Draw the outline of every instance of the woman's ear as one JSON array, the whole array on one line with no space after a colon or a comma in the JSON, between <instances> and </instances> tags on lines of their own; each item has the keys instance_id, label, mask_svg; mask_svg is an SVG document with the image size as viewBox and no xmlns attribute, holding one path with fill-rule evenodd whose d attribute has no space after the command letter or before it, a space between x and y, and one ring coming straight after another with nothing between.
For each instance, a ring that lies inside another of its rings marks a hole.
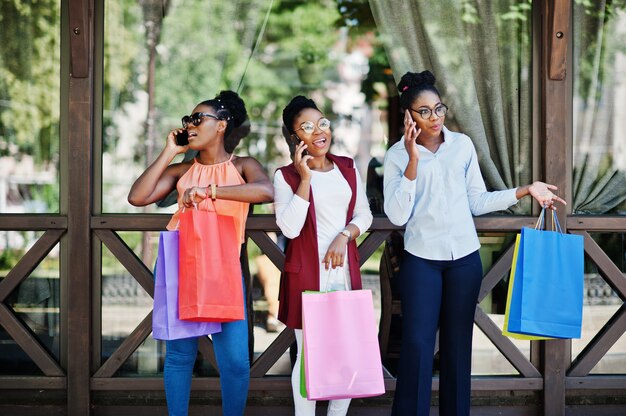
<instances>
[{"instance_id":1,"label":"woman's ear","mask_svg":"<svg viewBox=\"0 0 626 416\"><path fill-rule=\"evenodd\" d=\"M225 132L225 131L227 127L227 121L225 120L219 120L218 123L218 131L221 132Z\"/></svg>"}]
</instances>

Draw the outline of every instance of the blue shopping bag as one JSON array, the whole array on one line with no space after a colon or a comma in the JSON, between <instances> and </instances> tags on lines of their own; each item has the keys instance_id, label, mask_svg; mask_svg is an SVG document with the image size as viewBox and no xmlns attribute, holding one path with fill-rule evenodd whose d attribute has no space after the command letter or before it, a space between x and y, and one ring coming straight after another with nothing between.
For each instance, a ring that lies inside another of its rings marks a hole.
<instances>
[{"instance_id":1,"label":"blue shopping bag","mask_svg":"<svg viewBox=\"0 0 626 416\"><path fill-rule=\"evenodd\" d=\"M522 228L521 238L516 267L518 271L514 283L508 322L508 331L516 333L557 338L580 338L581 334L584 281L584 244L582 236L562 233L556 215L552 212L554 231L528 228ZM545 212L542 212L541 221Z\"/></svg>"},{"instance_id":2,"label":"blue shopping bag","mask_svg":"<svg viewBox=\"0 0 626 416\"><path fill-rule=\"evenodd\" d=\"M516 333L509 330L509 322L511 310L511 305L513 290L516 280L516 275L518 275L517 264L521 239L521 233L516 236L514 252L509 280L509 284L507 292L507 297L504 321L502 331L503 335L516 339L523 340L541 340L554 339L549 337L543 337L531 335ZM520 301L517 304L517 315L519 320L519 315Z\"/></svg>"}]
</instances>

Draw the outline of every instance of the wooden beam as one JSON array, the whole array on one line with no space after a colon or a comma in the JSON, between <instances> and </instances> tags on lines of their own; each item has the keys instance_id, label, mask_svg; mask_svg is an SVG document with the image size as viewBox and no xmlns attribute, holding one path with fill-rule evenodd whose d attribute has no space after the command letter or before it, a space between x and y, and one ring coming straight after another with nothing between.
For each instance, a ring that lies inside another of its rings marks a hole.
<instances>
[{"instance_id":1,"label":"wooden beam","mask_svg":"<svg viewBox=\"0 0 626 416\"><path fill-rule=\"evenodd\" d=\"M626 306L624 303L621 308L617 311L585 347L574 361L571 366L567 374L568 376L577 377L587 376L589 373L605 355L610 349L622 336L626 331Z\"/></svg>"},{"instance_id":2,"label":"wooden beam","mask_svg":"<svg viewBox=\"0 0 626 416\"><path fill-rule=\"evenodd\" d=\"M91 225L93 229L104 229L120 231L159 231L164 230L171 216L166 214L105 214L92 216ZM514 216L495 215L491 216L483 216L474 218L474 222L478 231L516 232L523 227L533 227L538 218L530 216ZM273 214L254 214L249 216L246 225L246 231L280 232ZM374 216L372 224L368 231L402 231L405 227L393 225L386 216Z\"/></svg>"},{"instance_id":3,"label":"wooden beam","mask_svg":"<svg viewBox=\"0 0 626 416\"><path fill-rule=\"evenodd\" d=\"M386 230L384 231L371 231L365 239L361 243L358 248L360 260L360 266L362 266L369 258L380 246L384 242L391 232Z\"/></svg>"},{"instance_id":4,"label":"wooden beam","mask_svg":"<svg viewBox=\"0 0 626 416\"><path fill-rule=\"evenodd\" d=\"M5 330L9 335L33 361L42 371L46 376L57 377L64 377L65 373L55 360L49 354L32 333L28 330L24 328L22 324L4 303L0 302L0 322Z\"/></svg>"},{"instance_id":5,"label":"wooden beam","mask_svg":"<svg viewBox=\"0 0 626 416\"><path fill-rule=\"evenodd\" d=\"M97 370L93 376L95 378L107 378L112 377L127 360L145 340L152 330L152 310L133 331L121 344L102 366Z\"/></svg>"},{"instance_id":6,"label":"wooden beam","mask_svg":"<svg viewBox=\"0 0 626 416\"><path fill-rule=\"evenodd\" d=\"M595 390L626 390L626 377L622 376L592 375L593 376L579 377L566 377L566 385L568 389Z\"/></svg>"},{"instance_id":7,"label":"wooden beam","mask_svg":"<svg viewBox=\"0 0 626 416\"><path fill-rule=\"evenodd\" d=\"M558 187L559 193L569 199L571 184L571 142L571 108L572 98L571 85L566 82L567 54L567 45L569 41L570 0L550 0L546 2L538 2L537 7L542 7L541 38L542 51L541 58L541 113L542 135L541 139L542 149L544 178L539 178ZM543 403L543 414L547 416L565 416L565 373L570 361L571 340L550 340L543 342L542 367L544 378ZM557 213L561 224L566 224L567 209L560 209Z\"/></svg>"},{"instance_id":8,"label":"wooden beam","mask_svg":"<svg viewBox=\"0 0 626 416\"><path fill-rule=\"evenodd\" d=\"M60 164L67 166L66 181L67 189L62 192L67 200L68 227L67 244L67 279L62 285L62 318L66 323L68 341L61 344L66 348L67 366L67 416L85 416L90 414L91 398L89 384L92 367L90 349L92 336L91 313L92 276L90 216L92 212L92 194L93 122L94 95L92 54L94 50L93 36L95 16L93 12L94 0L67 0L67 8L69 15L71 73L61 75L69 79L67 141L67 152ZM75 28L79 28L79 34L74 33Z\"/></svg>"},{"instance_id":9,"label":"wooden beam","mask_svg":"<svg viewBox=\"0 0 626 416\"><path fill-rule=\"evenodd\" d=\"M254 362L251 367L250 374L251 378L256 378L263 377L284 353L295 341L295 335L293 329L289 328L285 328L277 337Z\"/></svg>"},{"instance_id":10,"label":"wooden beam","mask_svg":"<svg viewBox=\"0 0 626 416\"><path fill-rule=\"evenodd\" d=\"M209 363L219 374L219 370L212 341L208 336L201 336L198 341L198 349L207 363Z\"/></svg>"},{"instance_id":11,"label":"wooden beam","mask_svg":"<svg viewBox=\"0 0 626 416\"><path fill-rule=\"evenodd\" d=\"M567 219L567 229L571 231L576 230L584 230L588 232L617 232L626 233L626 216L569 216Z\"/></svg>"},{"instance_id":12,"label":"wooden beam","mask_svg":"<svg viewBox=\"0 0 626 416\"><path fill-rule=\"evenodd\" d=\"M25 405L6 405L0 404L0 414L5 415L35 416L45 415L48 416L66 416L66 410L64 406L56 405L29 404Z\"/></svg>"},{"instance_id":13,"label":"wooden beam","mask_svg":"<svg viewBox=\"0 0 626 416\"><path fill-rule=\"evenodd\" d=\"M66 229L67 227L67 217L60 215L22 215L2 214L2 222L0 222L0 230L30 231L33 230Z\"/></svg>"},{"instance_id":14,"label":"wooden beam","mask_svg":"<svg viewBox=\"0 0 626 416\"><path fill-rule=\"evenodd\" d=\"M598 271L607 283L615 290L622 300L626 300L626 278L622 272L588 233L584 231L576 231L572 233L584 236L584 242L585 252L598 268Z\"/></svg>"},{"instance_id":15,"label":"wooden beam","mask_svg":"<svg viewBox=\"0 0 626 416\"><path fill-rule=\"evenodd\" d=\"M32 376L4 376L0 378L0 390L65 390L66 386L66 377ZM4 414L1 411L0 414Z\"/></svg>"},{"instance_id":16,"label":"wooden beam","mask_svg":"<svg viewBox=\"0 0 626 416\"><path fill-rule=\"evenodd\" d=\"M479 304L493 289L504 276L504 275L510 271L515 247L515 242L512 243L504 253L496 262L484 277L481 286L478 299Z\"/></svg>"},{"instance_id":17,"label":"wooden beam","mask_svg":"<svg viewBox=\"0 0 626 416\"><path fill-rule=\"evenodd\" d=\"M75 1L69 3L69 23L70 55L70 64L71 76L74 78L87 78L89 71L89 32L90 24L88 14L88 8L86 2L82 2Z\"/></svg>"},{"instance_id":18,"label":"wooden beam","mask_svg":"<svg viewBox=\"0 0 626 416\"><path fill-rule=\"evenodd\" d=\"M508 337L502 336L502 331L478 305L475 312L475 322L484 334L492 341L494 345L504 356L520 373L523 377L532 378L542 377L540 373L534 366L519 350Z\"/></svg>"},{"instance_id":19,"label":"wooden beam","mask_svg":"<svg viewBox=\"0 0 626 416\"><path fill-rule=\"evenodd\" d=\"M17 263L9 272L4 279L0 280L0 302L5 300L22 281L29 277L39 264L55 246L65 232L63 229L47 230L22 257Z\"/></svg>"},{"instance_id":20,"label":"wooden beam","mask_svg":"<svg viewBox=\"0 0 626 416\"><path fill-rule=\"evenodd\" d=\"M284 266L285 253L281 249L267 234L265 231L252 230L248 230L247 235L254 241L264 254L266 254L275 266L280 270L282 270Z\"/></svg>"},{"instance_id":21,"label":"wooden beam","mask_svg":"<svg viewBox=\"0 0 626 416\"><path fill-rule=\"evenodd\" d=\"M549 78L552 80L564 80L566 73L566 64L567 52L570 35L569 25L570 19L570 0L550 0L550 32L549 45L550 49L549 72Z\"/></svg>"},{"instance_id":22,"label":"wooden beam","mask_svg":"<svg viewBox=\"0 0 626 416\"><path fill-rule=\"evenodd\" d=\"M472 378L471 385L472 391L540 391L543 386L543 378L523 378L482 376ZM99 391L163 391L164 387L162 377L143 377L139 378L113 378L91 379L91 389ZM250 391L291 391L291 376L269 376L250 379ZM194 377L192 381L192 390L201 392L212 391L220 391L219 377ZM396 384L395 379L384 379L387 393L395 391ZM432 387L433 391L439 391L439 378L433 378Z\"/></svg>"},{"instance_id":23,"label":"wooden beam","mask_svg":"<svg viewBox=\"0 0 626 416\"><path fill-rule=\"evenodd\" d=\"M152 297L154 296L154 279L151 271L145 265L115 232L107 230L96 230L95 234L107 247L111 252L124 266L131 274L148 294Z\"/></svg>"},{"instance_id":24,"label":"wooden beam","mask_svg":"<svg viewBox=\"0 0 626 416\"><path fill-rule=\"evenodd\" d=\"M91 228L95 230L99 229L120 231L164 231L168 222L171 218L171 215L163 214L108 214L104 215L96 215L91 218Z\"/></svg>"},{"instance_id":25,"label":"wooden beam","mask_svg":"<svg viewBox=\"0 0 626 416\"><path fill-rule=\"evenodd\" d=\"M499 232L519 232L524 227L534 227L537 220L537 217L527 216L483 216L474 218L475 226L478 232L486 232L490 231Z\"/></svg>"},{"instance_id":26,"label":"wooden beam","mask_svg":"<svg viewBox=\"0 0 626 416\"><path fill-rule=\"evenodd\" d=\"M70 104L69 111L72 116L69 120L69 152L71 159L68 176L70 195L68 206L68 272L66 284L61 287L68 292L62 297L67 301L62 307L67 317L67 352L67 412L68 416L89 416L91 400L89 388L89 378L91 367L90 352L91 327L91 235L89 227L91 208L91 152L92 132L91 125L92 85L91 78L70 79ZM89 7L87 0L70 0L70 5L80 4L80 7Z\"/></svg>"}]
</instances>

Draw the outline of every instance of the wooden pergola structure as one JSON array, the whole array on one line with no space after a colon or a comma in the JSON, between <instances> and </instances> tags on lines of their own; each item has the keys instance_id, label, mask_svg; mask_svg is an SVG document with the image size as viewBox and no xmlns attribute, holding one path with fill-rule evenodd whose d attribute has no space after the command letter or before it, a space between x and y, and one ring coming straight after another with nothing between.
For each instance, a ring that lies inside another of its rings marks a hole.
<instances>
[{"instance_id":1,"label":"wooden pergola structure","mask_svg":"<svg viewBox=\"0 0 626 416\"><path fill-rule=\"evenodd\" d=\"M0 230L41 230L44 234L0 283L0 324L41 370L42 376L0 377L0 414L32 415L45 413L51 415L165 414L163 407L136 405L130 410L117 399L130 395L149 397L163 391L161 378L117 378L114 374L151 332L151 315L146 316L107 361L101 363L101 295L99 291L101 244L105 245L149 294L153 293L152 273L116 233L122 231L156 231L164 229L168 219L165 215L107 215L99 211L102 196L100 160L101 136L98 130L101 120L103 2L94 0L68 0L63 3L62 30L62 62L61 199L59 215L0 215ZM472 382L473 394L503 395L520 394L535 398L526 404L501 405L498 409L506 414L551 416L570 414L626 414L626 407L571 404L569 398L580 394L597 397L626 395L626 376L589 376L592 369L626 330L626 303L615 314L577 357L572 357L570 340L532 341L530 359L520 352L478 305L474 321L521 374L514 377L475 377ZM534 176L557 185L571 202L572 176L572 156L571 2L567 0L536 1L533 56L537 76L533 77L535 92L533 134L538 165ZM61 248L61 326L63 343L60 362L51 356L4 302L12 291L30 274L58 242ZM626 299L626 278L592 238L590 232L609 232L626 233L626 217L573 216L560 209L558 218L568 232L584 236L586 254L598 267L602 276L622 299ZM251 366L251 394L288 395L291 387L288 377L265 376L267 372L293 342L293 333L285 329ZM282 267L284 254L266 233L278 230L272 216L253 215L248 222L247 234L278 267ZM359 248L362 262L366 261L396 228L385 217L377 217ZM514 232L535 223L533 217L498 217L476 218L477 230L485 232ZM482 300L509 271L513 250L511 246L486 275L479 295ZM194 378L193 388L219 397L219 377ZM251 404L249 414L289 414L287 407L264 407ZM362 414L388 414L389 404L382 399L372 402L371 410L362 409ZM393 307L389 293L383 288L383 331ZM210 340L206 339L200 347L204 356L212 357ZM385 384L391 395L396 382L389 374ZM496 414L487 407L478 407L475 414ZM25 399L43 391L51 393L30 401ZM438 389L435 378L432 389ZM200 414L195 407L191 414Z\"/></svg>"}]
</instances>

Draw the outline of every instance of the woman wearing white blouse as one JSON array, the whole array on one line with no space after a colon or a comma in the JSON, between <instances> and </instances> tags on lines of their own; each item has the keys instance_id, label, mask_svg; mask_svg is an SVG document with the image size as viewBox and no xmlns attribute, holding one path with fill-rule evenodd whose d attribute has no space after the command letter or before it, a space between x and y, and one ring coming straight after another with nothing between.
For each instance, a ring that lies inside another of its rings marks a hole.
<instances>
[{"instance_id":1,"label":"woman wearing white blouse","mask_svg":"<svg viewBox=\"0 0 626 416\"><path fill-rule=\"evenodd\" d=\"M300 364L302 347L301 296L304 290L348 290L361 288L358 256L355 239L371 225L372 218L362 182L351 158L332 155L329 151L331 143L330 121L325 118L312 100L298 95L283 110L283 120L295 147L293 163L277 170L274 179L276 221L283 234L289 239L280 290L279 319L295 330L298 352L292 376L292 384L296 416L315 415L315 401L310 401L300 396ZM328 409L328 415L343 415L347 413L350 400L331 400Z\"/></svg>"},{"instance_id":2,"label":"woman wearing white blouse","mask_svg":"<svg viewBox=\"0 0 626 416\"><path fill-rule=\"evenodd\" d=\"M405 113L403 138L387 151L384 166L384 209L391 222L397 225L406 225L404 237L405 252L400 271L399 280L402 311L402 342L392 415L429 415L433 358L436 332L439 327L440 376L439 391L439 414L461 416L470 414L471 349L474 312L483 275L478 250L480 246L472 217L507 208L526 195L532 195L541 205L554 209L554 202L566 203L552 192L556 187L542 182L502 191L487 192L479 167L476 151L468 136L447 130L444 126L447 109L434 85L435 78L428 70L421 73L405 73L399 84L401 105Z\"/></svg>"}]
</instances>

